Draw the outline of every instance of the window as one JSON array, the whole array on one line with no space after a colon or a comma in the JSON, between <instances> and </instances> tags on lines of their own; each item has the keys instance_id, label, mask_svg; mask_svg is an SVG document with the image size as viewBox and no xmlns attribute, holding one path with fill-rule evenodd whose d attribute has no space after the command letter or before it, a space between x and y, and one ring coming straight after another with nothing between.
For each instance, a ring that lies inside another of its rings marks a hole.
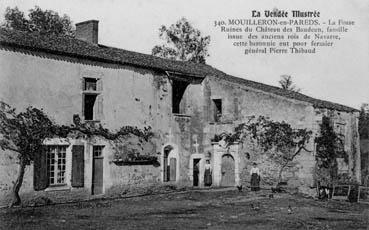
<instances>
[{"instance_id":1,"label":"window","mask_svg":"<svg viewBox=\"0 0 369 230\"><path fill-rule=\"evenodd\" d=\"M93 146L93 157L102 157L102 151L104 146Z\"/></svg>"},{"instance_id":2,"label":"window","mask_svg":"<svg viewBox=\"0 0 369 230\"><path fill-rule=\"evenodd\" d=\"M214 114L214 121L216 122L220 122L222 117L222 99L213 99L212 102L213 100Z\"/></svg>"},{"instance_id":3,"label":"window","mask_svg":"<svg viewBox=\"0 0 369 230\"><path fill-rule=\"evenodd\" d=\"M101 79L93 78L83 78L82 81L82 113L85 121L97 121L102 119L102 110L103 102L102 104L103 99L102 92L102 81Z\"/></svg>"},{"instance_id":4,"label":"window","mask_svg":"<svg viewBox=\"0 0 369 230\"><path fill-rule=\"evenodd\" d=\"M94 115L96 108L96 103L97 95L95 94L88 94L84 95L84 116L85 120L94 120Z\"/></svg>"},{"instance_id":5,"label":"window","mask_svg":"<svg viewBox=\"0 0 369 230\"><path fill-rule=\"evenodd\" d=\"M65 180L66 158L66 146L49 146L47 150L47 172L49 185L54 185L65 184Z\"/></svg>"},{"instance_id":6,"label":"window","mask_svg":"<svg viewBox=\"0 0 369 230\"><path fill-rule=\"evenodd\" d=\"M184 94L186 89L189 84L189 83L184 81L172 80L172 113L181 114L185 113L185 111L181 110L180 105Z\"/></svg>"},{"instance_id":7,"label":"window","mask_svg":"<svg viewBox=\"0 0 369 230\"><path fill-rule=\"evenodd\" d=\"M93 78L84 78L84 90L87 91L97 91L97 79Z\"/></svg>"}]
</instances>

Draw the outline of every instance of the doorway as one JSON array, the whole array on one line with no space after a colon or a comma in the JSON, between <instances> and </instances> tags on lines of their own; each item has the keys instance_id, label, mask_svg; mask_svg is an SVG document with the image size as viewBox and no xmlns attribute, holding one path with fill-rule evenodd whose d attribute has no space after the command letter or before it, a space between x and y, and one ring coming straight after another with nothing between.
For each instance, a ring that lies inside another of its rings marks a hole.
<instances>
[{"instance_id":1,"label":"doorway","mask_svg":"<svg viewBox=\"0 0 369 230\"><path fill-rule=\"evenodd\" d=\"M164 147L163 166L163 182L174 181L176 180L176 159L174 158L169 158L170 153L171 153L174 148L170 145L168 145Z\"/></svg>"},{"instance_id":2,"label":"doorway","mask_svg":"<svg viewBox=\"0 0 369 230\"><path fill-rule=\"evenodd\" d=\"M227 187L234 186L235 186L235 163L233 157L229 154L225 154L227 155L223 155L222 159L221 170L221 186Z\"/></svg>"},{"instance_id":3,"label":"doorway","mask_svg":"<svg viewBox=\"0 0 369 230\"><path fill-rule=\"evenodd\" d=\"M93 164L92 171L93 169L92 178L92 195L96 195L104 193L103 192L103 157L102 152L103 146L93 146Z\"/></svg>"},{"instance_id":4,"label":"doorway","mask_svg":"<svg viewBox=\"0 0 369 230\"><path fill-rule=\"evenodd\" d=\"M193 186L199 186L199 182L200 168L200 160L202 159L193 159Z\"/></svg>"}]
</instances>

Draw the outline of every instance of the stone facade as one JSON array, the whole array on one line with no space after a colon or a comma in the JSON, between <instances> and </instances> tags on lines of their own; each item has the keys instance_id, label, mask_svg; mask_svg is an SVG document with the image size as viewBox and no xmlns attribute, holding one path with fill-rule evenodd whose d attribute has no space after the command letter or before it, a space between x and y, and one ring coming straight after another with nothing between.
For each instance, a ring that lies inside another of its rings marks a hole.
<instances>
[{"instance_id":1,"label":"stone facade","mask_svg":"<svg viewBox=\"0 0 369 230\"><path fill-rule=\"evenodd\" d=\"M290 187L299 188L303 193L309 187L314 186L313 172L315 165L315 147L313 139L319 132L319 125L322 121L323 115L329 116L335 126L336 132L343 132L345 146L345 150L349 157L348 175L359 181L360 175L360 159L357 126L358 112L348 112L314 108L311 104L304 102L283 97L235 83L214 77L208 77L202 83L202 87L189 87L183 98L186 113L192 114L192 135L197 135L199 145L198 149L203 153L202 158L206 159L206 153L211 153L211 159L213 170L213 177L214 185L219 185L221 172L221 155L224 155L226 150L211 142L214 135L232 131L238 124L247 122L249 117L262 115L276 121L284 121L296 128L305 128L314 132L306 148L312 152L302 151L283 175L284 180L288 181ZM233 156L235 163L235 184L248 185L250 180L249 172L253 162L257 162L262 174L262 184L267 185L275 184L278 173L278 166L252 144L237 145L237 154ZM214 105L212 104L214 99L220 99L222 103L222 115L218 121L214 121ZM229 154L235 150L228 150Z\"/></svg>"},{"instance_id":2,"label":"stone facade","mask_svg":"<svg viewBox=\"0 0 369 230\"><path fill-rule=\"evenodd\" d=\"M205 161L210 160L212 170L213 186L232 185L249 185L249 173L252 162L258 162L266 185L276 180L276 165L250 144L233 143L229 149L211 141L214 136L226 131L231 132L237 124L247 121L249 116L265 115L276 121L285 121L297 128L307 128L317 134L323 113L332 117L345 135L345 149L349 154L349 175L360 179L360 154L357 130L357 112L348 112L317 108L309 102L293 99L219 78L210 74L197 79L178 73L171 73L151 68L86 60L82 58L51 54L39 51L30 53L19 50L11 50L0 46L0 65L2 69L0 80L0 100L6 102L20 111L30 105L44 110L58 124L71 124L75 113L84 119L84 98L88 93L84 87L84 79L95 79L98 83L97 106L94 110L94 122L101 123L104 127L114 130L125 125L141 127L151 126L155 136L152 141L153 147L149 150L151 155L157 156L161 166L149 165L119 165L115 163L114 154L116 150L105 140L96 138L88 139L47 140L44 145L57 146L65 146L65 183L61 186L49 187L41 191L35 191L33 184L33 165L27 166L20 194L26 205L41 199L46 199L52 202L62 202L106 196L121 196L132 192L165 185L194 186L194 174L198 175L200 188L204 186ZM290 186L302 189L314 185L312 173L315 165L314 144L312 140L307 147L313 152L302 152L284 175ZM6 205L9 201L12 184L18 172L17 159L15 153L0 150L0 206ZM74 145L84 146L84 178L82 187L73 187L71 183L72 177L72 150ZM93 194L94 146L103 146L101 157L102 189L101 194ZM227 174L221 166L225 161L234 175ZM184 90L177 92L185 85ZM226 180L223 175L230 176Z\"/></svg>"}]
</instances>

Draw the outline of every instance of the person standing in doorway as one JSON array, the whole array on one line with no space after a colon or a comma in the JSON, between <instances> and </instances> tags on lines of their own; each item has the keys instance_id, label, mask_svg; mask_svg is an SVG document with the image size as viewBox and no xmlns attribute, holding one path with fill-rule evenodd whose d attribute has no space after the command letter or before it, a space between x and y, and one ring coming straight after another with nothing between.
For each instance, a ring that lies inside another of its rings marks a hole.
<instances>
[{"instance_id":1,"label":"person standing in doorway","mask_svg":"<svg viewBox=\"0 0 369 230\"><path fill-rule=\"evenodd\" d=\"M212 182L212 173L211 169L210 160L206 160L205 166L204 181L205 186L211 186Z\"/></svg>"},{"instance_id":2,"label":"person standing in doorway","mask_svg":"<svg viewBox=\"0 0 369 230\"><path fill-rule=\"evenodd\" d=\"M260 189L260 172L259 168L258 168L256 163L254 162L252 166L252 168L250 172L251 178L250 185L251 183L251 191L259 191Z\"/></svg>"}]
</instances>

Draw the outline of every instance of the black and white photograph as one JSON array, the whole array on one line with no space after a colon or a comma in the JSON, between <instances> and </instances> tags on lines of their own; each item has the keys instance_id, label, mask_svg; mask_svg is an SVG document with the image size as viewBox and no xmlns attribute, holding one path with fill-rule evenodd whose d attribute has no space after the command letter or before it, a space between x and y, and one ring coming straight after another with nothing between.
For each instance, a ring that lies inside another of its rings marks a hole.
<instances>
[{"instance_id":1,"label":"black and white photograph","mask_svg":"<svg viewBox=\"0 0 369 230\"><path fill-rule=\"evenodd\" d=\"M0 229L158 229L162 230L185 229L291 229L328 230L369 229L369 0L270 0L256 1L234 0L103 0L0 0Z\"/></svg>"}]
</instances>

